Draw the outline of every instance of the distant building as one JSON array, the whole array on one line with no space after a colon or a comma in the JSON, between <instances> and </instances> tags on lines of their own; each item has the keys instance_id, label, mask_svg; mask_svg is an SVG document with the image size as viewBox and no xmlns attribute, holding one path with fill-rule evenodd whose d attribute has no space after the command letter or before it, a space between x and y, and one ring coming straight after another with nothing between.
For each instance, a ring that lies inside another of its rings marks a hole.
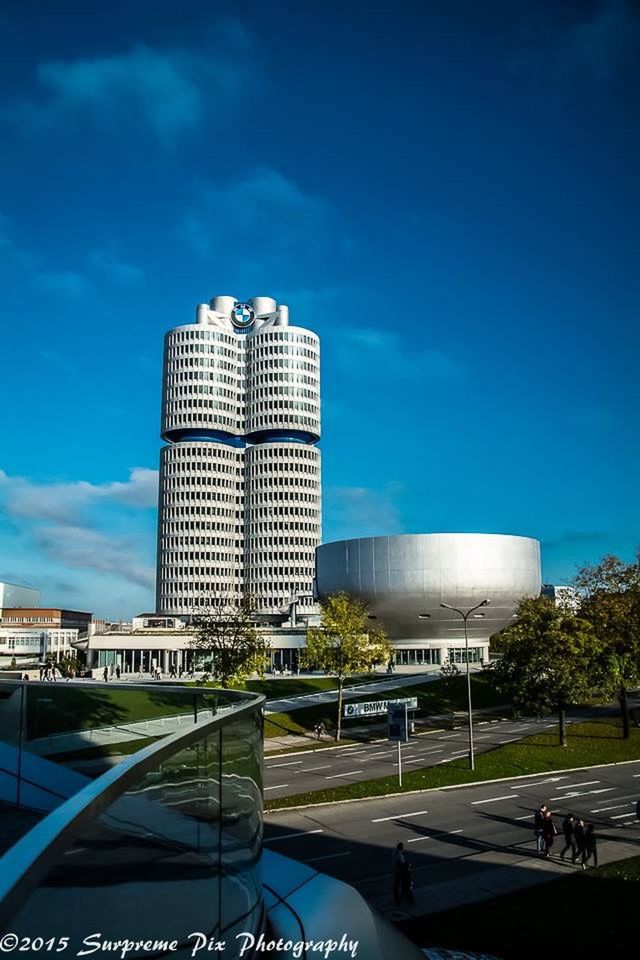
<instances>
[{"instance_id":1,"label":"distant building","mask_svg":"<svg viewBox=\"0 0 640 960\"><path fill-rule=\"evenodd\" d=\"M541 596L555 600L557 606L561 605L567 607L575 612L578 610L580 597L578 592L574 587L563 585L543 584L541 590Z\"/></svg>"},{"instance_id":2,"label":"distant building","mask_svg":"<svg viewBox=\"0 0 640 960\"><path fill-rule=\"evenodd\" d=\"M14 607L39 607L40 603L40 590L31 587L0 581L0 614L5 607L11 608Z\"/></svg>"},{"instance_id":3,"label":"distant building","mask_svg":"<svg viewBox=\"0 0 640 960\"><path fill-rule=\"evenodd\" d=\"M67 656L72 656L76 653L72 644L78 641L78 629L70 629L47 628L43 629L31 628L0 628L0 657L15 659L19 662L21 658L31 660L35 658L42 660L49 658L58 661Z\"/></svg>"},{"instance_id":4,"label":"distant building","mask_svg":"<svg viewBox=\"0 0 640 960\"><path fill-rule=\"evenodd\" d=\"M88 612L46 607L32 606L22 606L18 607L5 607L0 618L0 628L33 628L42 630L47 629L74 629L78 631L80 637L87 635L92 621L92 614Z\"/></svg>"}]
</instances>

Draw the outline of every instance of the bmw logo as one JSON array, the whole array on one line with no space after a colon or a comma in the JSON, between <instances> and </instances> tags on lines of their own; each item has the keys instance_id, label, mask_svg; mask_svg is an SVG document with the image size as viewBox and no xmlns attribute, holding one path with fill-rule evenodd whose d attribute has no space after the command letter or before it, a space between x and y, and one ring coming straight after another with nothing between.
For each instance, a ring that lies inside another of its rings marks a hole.
<instances>
[{"instance_id":1,"label":"bmw logo","mask_svg":"<svg viewBox=\"0 0 640 960\"><path fill-rule=\"evenodd\" d=\"M254 321L254 311L248 304L236 303L233 308L231 315L232 322L236 327L243 328L249 327Z\"/></svg>"}]
</instances>

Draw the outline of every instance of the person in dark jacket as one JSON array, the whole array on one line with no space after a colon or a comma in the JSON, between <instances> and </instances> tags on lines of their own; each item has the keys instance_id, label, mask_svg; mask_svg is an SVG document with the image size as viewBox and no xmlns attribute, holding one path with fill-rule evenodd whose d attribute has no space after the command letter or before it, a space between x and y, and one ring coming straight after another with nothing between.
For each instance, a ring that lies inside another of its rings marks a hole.
<instances>
[{"instance_id":1,"label":"person in dark jacket","mask_svg":"<svg viewBox=\"0 0 640 960\"><path fill-rule=\"evenodd\" d=\"M536 841L536 851L540 854L543 850L543 825L545 812L547 811L547 806L543 803L535 813L534 816L534 833Z\"/></svg>"},{"instance_id":2,"label":"person in dark jacket","mask_svg":"<svg viewBox=\"0 0 640 960\"><path fill-rule=\"evenodd\" d=\"M577 847L574 832L575 820L572 814L568 813L563 821L562 826L565 841L565 845L560 854L560 858L564 859L565 853L569 850L571 850L572 862L575 863L577 858Z\"/></svg>"},{"instance_id":3,"label":"person in dark jacket","mask_svg":"<svg viewBox=\"0 0 640 960\"><path fill-rule=\"evenodd\" d=\"M585 825L583 820L580 817L574 825L574 835L577 851L576 860L582 857L584 849Z\"/></svg>"},{"instance_id":4,"label":"person in dark jacket","mask_svg":"<svg viewBox=\"0 0 640 960\"><path fill-rule=\"evenodd\" d=\"M404 844L400 841L396 846L392 856L393 878L393 895L395 903L400 903L402 898L406 899L408 903L415 903L411 873L411 868L406 854L404 850Z\"/></svg>"},{"instance_id":5,"label":"person in dark jacket","mask_svg":"<svg viewBox=\"0 0 640 960\"><path fill-rule=\"evenodd\" d=\"M546 811L543 818L542 831L542 835L544 851L544 855L548 858L551 854L551 851L557 831L553 822L551 811L547 810Z\"/></svg>"},{"instance_id":6,"label":"person in dark jacket","mask_svg":"<svg viewBox=\"0 0 640 960\"><path fill-rule=\"evenodd\" d=\"M593 824L589 824L586 828L584 836L584 843L582 857L582 869L585 870L587 861L593 856L594 866L598 867L597 848L597 838L595 833Z\"/></svg>"}]
</instances>

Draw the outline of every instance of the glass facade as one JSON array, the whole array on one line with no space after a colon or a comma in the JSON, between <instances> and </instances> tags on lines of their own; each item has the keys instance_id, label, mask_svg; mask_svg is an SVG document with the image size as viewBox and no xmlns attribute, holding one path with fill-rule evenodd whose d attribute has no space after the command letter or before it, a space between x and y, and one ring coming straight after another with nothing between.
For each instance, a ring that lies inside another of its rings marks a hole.
<instances>
[{"instance_id":1,"label":"glass facade","mask_svg":"<svg viewBox=\"0 0 640 960\"><path fill-rule=\"evenodd\" d=\"M437 665L441 663L441 649L417 648L419 649L395 649L393 652L394 661L396 665Z\"/></svg>"},{"instance_id":2,"label":"glass facade","mask_svg":"<svg viewBox=\"0 0 640 960\"><path fill-rule=\"evenodd\" d=\"M20 863L29 834L6 854L6 871L0 887L0 927L28 937L71 937L74 943L99 930L102 939L176 940L175 957L189 956L194 944L186 940L188 933L202 929L209 937L231 940L239 930L261 931L264 919L261 868L262 842L262 698L230 694L220 691L223 711L216 715L214 697L205 691L185 691L191 715L173 713L177 704L157 689L137 689L146 712L155 707L167 717L184 716L182 732L169 734L165 739L122 759L118 765L75 794L70 811L72 824L60 844L58 824L55 853L49 850L48 867L22 903L8 918L2 888L11 873L12 856ZM24 706L32 732L41 733L44 722L52 730L67 725L63 717L32 720L39 691L28 689ZM97 692L109 695L101 710L117 706L116 689ZM90 698L97 691L84 685L80 693ZM31 835L45 828L51 818L45 818ZM67 804L50 816L65 814Z\"/></svg>"},{"instance_id":3,"label":"glass facade","mask_svg":"<svg viewBox=\"0 0 640 960\"><path fill-rule=\"evenodd\" d=\"M466 651L464 647L459 648L449 648L449 657L452 663L467 663ZM469 663L481 663L483 659L483 647L469 647Z\"/></svg>"}]
</instances>

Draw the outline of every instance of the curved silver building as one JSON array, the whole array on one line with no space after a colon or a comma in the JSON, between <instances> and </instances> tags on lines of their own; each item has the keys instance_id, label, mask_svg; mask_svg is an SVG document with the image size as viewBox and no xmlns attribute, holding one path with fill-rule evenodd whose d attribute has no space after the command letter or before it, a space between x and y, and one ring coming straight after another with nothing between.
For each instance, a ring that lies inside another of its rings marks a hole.
<instances>
[{"instance_id":1,"label":"curved silver building","mask_svg":"<svg viewBox=\"0 0 640 960\"><path fill-rule=\"evenodd\" d=\"M258 599L261 612L277 612L295 595L302 611L312 606L315 551L321 535L320 454L316 444L320 436L319 338L312 331L289 324L289 309L269 297L255 297L244 304L229 296L220 296L197 308L196 322L171 329L165 339L161 434L168 445L161 450L156 609L160 613L190 613L216 597L238 596L245 591Z\"/></svg>"},{"instance_id":2,"label":"curved silver building","mask_svg":"<svg viewBox=\"0 0 640 960\"><path fill-rule=\"evenodd\" d=\"M460 615L439 606L444 602L465 612L486 598L492 601L468 619L470 660L477 661L488 658L489 637L509 623L520 598L538 596L541 588L540 543L533 538L492 534L419 534L375 537L338 541L320 545L316 555L316 591L319 599L342 590L367 602L372 617L384 626L392 642L396 663L414 665L442 663L448 657L457 662L464 662L464 625Z\"/></svg>"}]
</instances>

